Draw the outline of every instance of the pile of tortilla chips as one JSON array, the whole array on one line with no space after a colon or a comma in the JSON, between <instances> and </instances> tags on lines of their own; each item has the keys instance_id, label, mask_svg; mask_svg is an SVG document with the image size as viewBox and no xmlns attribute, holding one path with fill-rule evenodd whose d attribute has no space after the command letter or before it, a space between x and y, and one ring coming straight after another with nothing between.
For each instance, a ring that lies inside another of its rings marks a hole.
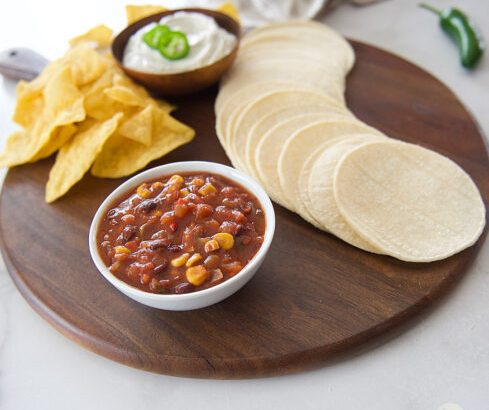
<instances>
[{"instance_id":1,"label":"pile of tortilla chips","mask_svg":"<svg viewBox=\"0 0 489 410\"><path fill-rule=\"evenodd\" d=\"M169 115L174 107L165 101L153 99L146 90L129 79L117 66L111 55L104 50L111 43L113 34L110 28L100 25L71 40L69 51L61 58L50 63L37 78L30 82L19 82L17 89L17 100L13 120L23 128L8 137L5 150L0 156L0 166L11 167L45 158L57 152L56 161L50 172L44 200L51 202L62 196L91 169L92 175L105 178L116 178L129 175L144 167L149 163L193 139L195 131ZM129 24L134 21L163 10L161 6L128 6L126 10Z\"/></svg>"}]
</instances>

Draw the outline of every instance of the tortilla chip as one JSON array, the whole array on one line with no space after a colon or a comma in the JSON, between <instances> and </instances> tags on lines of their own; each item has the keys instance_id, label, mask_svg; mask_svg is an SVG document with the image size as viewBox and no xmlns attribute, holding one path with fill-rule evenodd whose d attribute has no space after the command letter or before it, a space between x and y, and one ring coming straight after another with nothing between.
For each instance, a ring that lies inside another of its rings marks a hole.
<instances>
[{"instance_id":1,"label":"tortilla chip","mask_svg":"<svg viewBox=\"0 0 489 410\"><path fill-rule=\"evenodd\" d=\"M96 119L100 121L104 121L112 117L119 112L124 112L128 111L128 108L132 108L111 99L103 92L99 94L94 94L89 97L85 98L85 107L87 115L92 118Z\"/></svg>"},{"instance_id":2,"label":"tortilla chip","mask_svg":"<svg viewBox=\"0 0 489 410\"><path fill-rule=\"evenodd\" d=\"M129 106L136 106L143 107L148 105L149 101L149 97L145 98L138 94L132 89L127 87L121 86L115 86L104 90L104 92L107 96L113 100Z\"/></svg>"},{"instance_id":3,"label":"tortilla chip","mask_svg":"<svg viewBox=\"0 0 489 410\"><path fill-rule=\"evenodd\" d=\"M70 46L73 47L79 44L84 43L95 43L98 48L102 48L109 47L112 41L113 33L112 29L102 24L94 27L83 34L72 38L69 42Z\"/></svg>"},{"instance_id":4,"label":"tortilla chip","mask_svg":"<svg viewBox=\"0 0 489 410\"><path fill-rule=\"evenodd\" d=\"M50 144L46 144L42 149L41 148L35 156L31 158L29 162L34 162L40 159L49 157L54 153L67 142L68 142L77 131L78 127L73 124L68 124L57 128L53 133L52 140Z\"/></svg>"},{"instance_id":5,"label":"tortilla chip","mask_svg":"<svg viewBox=\"0 0 489 410\"><path fill-rule=\"evenodd\" d=\"M89 84L80 87L81 92L84 94L86 99L91 97L94 95L102 93L107 88L112 87L113 83L113 77L114 75L112 70L106 70L102 75L93 82Z\"/></svg>"},{"instance_id":6,"label":"tortilla chip","mask_svg":"<svg viewBox=\"0 0 489 410\"><path fill-rule=\"evenodd\" d=\"M216 10L218 11L229 16L239 23L240 23L240 19L238 11L235 5L231 2L226 2L219 6Z\"/></svg>"},{"instance_id":7,"label":"tortilla chip","mask_svg":"<svg viewBox=\"0 0 489 410\"><path fill-rule=\"evenodd\" d=\"M29 85L31 84L21 80L18 84L16 89L17 99L14 113L12 118L14 122L23 127L30 127L42 114L44 107L44 100L42 92L42 88L38 89Z\"/></svg>"},{"instance_id":8,"label":"tortilla chip","mask_svg":"<svg viewBox=\"0 0 489 410\"><path fill-rule=\"evenodd\" d=\"M10 166L17 165L23 163L28 162L28 158L26 161L24 153L25 147L28 147L33 138L31 134L23 130L18 130L9 135L5 144L4 151L0 156L0 166Z\"/></svg>"},{"instance_id":9,"label":"tortilla chip","mask_svg":"<svg viewBox=\"0 0 489 410\"><path fill-rule=\"evenodd\" d=\"M168 9L162 6L156 5L127 5L126 8L127 24L129 25L135 22L151 15L156 14L168 10ZM232 2L226 2L219 6L216 10L223 13L228 15L232 18L239 22L240 20L238 11Z\"/></svg>"},{"instance_id":10,"label":"tortilla chip","mask_svg":"<svg viewBox=\"0 0 489 410\"><path fill-rule=\"evenodd\" d=\"M7 142L5 151L0 156L0 166L16 166L34 160L40 159L59 149L63 142L56 131L59 127L81 121L85 119L85 111L83 105L83 96L73 83L70 67L64 67L49 79L43 93L32 100L20 100L21 107L17 108L17 119L22 118L28 122L22 131L12 134ZM35 118L31 118L32 113L21 116L22 111L31 111L36 113Z\"/></svg>"},{"instance_id":11,"label":"tortilla chip","mask_svg":"<svg viewBox=\"0 0 489 410\"><path fill-rule=\"evenodd\" d=\"M63 195L82 178L102 149L106 141L115 131L123 114L119 113L108 120L104 122L96 122L92 120L87 120L78 133L65 145L61 148L56 158L56 161L50 172L46 190L45 199L48 203L52 202Z\"/></svg>"},{"instance_id":12,"label":"tortilla chip","mask_svg":"<svg viewBox=\"0 0 489 410\"><path fill-rule=\"evenodd\" d=\"M46 85L46 84L56 72L63 68L65 64L59 59L53 61L46 66L43 70L36 78L29 82L21 80L17 85L16 92L17 100L24 98L30 98L41 93ZM15 113L14 115L14 121L15 119Z\"/></svg>"},{"instance_id":13,"label":"tortilla chip","mask_svg":"<svg viewBox=\"0 0 489 410\"><path fill-rule=\"evenodd\" d=\"M71 68L74 82L78 87L93 82L103 74L107 67L105 62L100 53L85 43L76 46L68 51L62 59L62 63L69 65Z\"/></svg>"},{"instance_id":14,"label":"tortilla chip","mask_svg":"<svg viewBox=\"0 0 489 410\"><path fill-rule=\"evenodd\" d=\"M84 104L87 116L101 120L105 120L109 118L117 112L123 112L127 116L134 115L141 107L145 107L156 104L166 112L172 111L175 107L163 100L154 100L145 89L135 83L117 69L115 70L107 69L105 73L94 82L88 86L83 87L81 91L85 93L85 100Z\"/></svg>"},{"instance_id":15,"label":"tortilla chip","mask_svg":"<svg viewBox=\"0 0 489 410\"><path fill-rule=\"evenodd\" d=\"M176 107L164 100L157 100L152 98L146 90L145 88L137 84L124 74L121 72L115 72L113 80L114 87L124 87L129 89L140 97L141 99L146 100L145 104L157 102L157 103L161 109L168 113L174 110Z\"/></svg>"},{"instance_id":16,"label":"tortilla chip","mask_svg":"<svg viewBox=\"0 0 489 410\"><path fill-rule=\"evenodd\" d=\"M41 115L44 108L44 102L43 91L49 81L67 66L61 58L48 64L38 76L33 80L29 82L20 80L16 88L16 107L12 118L15 122L23 127L30 127L38 118Z\"/></svg>"},{"instance_id":17,"label":"tortilla chip","mask_svg":"<svg viewBox=\"0 0 489 410\"><path fill-rule=\"evenodd\" d=\"M44 89L43 94L45 107L44 108L44 116L52 117L70 110L71 105L82 97L81 93L74 83L72 72L69 67L65 67L49 80ZM78 121L85 119L82 116Z\"/></svg>"},{"instance_id":18,"label":"tortilla chip","mask_svg":"<svg viewBox=\"0 0 489 410\"><path fill-rule=\"evenodd\" d=\"M117 113L125 111L126 106L112 99L104 93L105 90L113 86L113 80L114 74L112 71L108 70L94 82L88 86L82 88L82 91L85 95L84 102L84 106L87 116L103 121L107 120Z\"/></svg>"},{"instance_id":19,"label":"tortilla chip","mask_svg":"<svg viewBox=\"0 0 489 410\"><path fill-rule=\"evenodd\" d=\"M51 137L52 141L48 144L46 144L32 157L26 160L22 158L17 161L24 161L21 163L32 162L48 157L58 150L62 146L75 134L77 127L71 124L66 125L58 128L53 132ZM12 153L21 152L26 149L34 138L33 135L23 130L17 131L11 134L6 142L5 153ZM0 158L0 162L3 166L4 161L9 160L13 162L16 158L9 158L5 159L2 155Z\"/></svg>"},{"instance_id":20,"label":"tortilla chip","mask_svg":"<svg viewBox=\"0 0 489 410\"><path fill-rule=\"evenodd\" d=\"M180 146L191 141L195 134L194 130L174 119L167 113L159 109L155 109L153 119L153 134L151 144L149 147L124 137L118 133L113 135L107 142L99 156L97 158L91 170L92 175L104 178L117 178L129 175L145 167L148 163L165 155Z\"/></svg>"},{"instance_id":21,"label":"tortilla chip","mask_svg":"<svg viewBox=\"0 0 489 410\"><path fill-rule=\"evenodd\" d=\"M150 145L152 140L153 124L153 118L155 109L153 105L149 105L126 120L122 122L118 130L119 134L129 139L140 143L146 146Z\"/></svg>"},{"instance_id":22,"label":"tortilla chip","mask_svg":"<svg viewBox=\"0 0 489 410\"><path fill-rule=\"evenodd\" d=\"M118 63L117 62L110 52L103 52L99 50L96 51L100 54L99 55L106 67L106 71L111 70L109 71L122 73L122 70L118 67Z\"/></svg>"},{"instance_id":23,"label":"tortilla chip","mask_svg":"<svg viewBox=\"0 0 489 410\"><path fill-rule=\"evenodd\" d=\"M159 13L167 10L165 7L157 5L127 5L126 8L127 24L130 25L135 22L151 15Z\"/></svg>"}]
</instances>

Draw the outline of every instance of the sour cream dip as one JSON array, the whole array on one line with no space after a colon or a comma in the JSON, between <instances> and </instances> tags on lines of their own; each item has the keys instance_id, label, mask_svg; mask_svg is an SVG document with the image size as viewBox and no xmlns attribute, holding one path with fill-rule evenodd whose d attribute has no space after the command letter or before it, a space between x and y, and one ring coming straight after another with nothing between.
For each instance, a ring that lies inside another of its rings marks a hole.
<instances>
[{"instance_id":1,"label":"sour cream dip","mask_svg":"<svg viewBox=\"0 0 489 410\"><path fill-rule=\"evenodd\" d=\"M149 73L162 74L175 73L194 70L212 64L230 53L234 47L237 41L236 37L219 26L212 17L199 13L182 11L164 17L160 20L159 24L168 26L173 31L178 31L186 34L190 49L188 55L178 60L168 60L158 51L148 46L143 39L144 34L153 29L158 23L151 23L141 28L129 38L123 56L123 65L131 69Z\"/></svg>"}]
</instances>

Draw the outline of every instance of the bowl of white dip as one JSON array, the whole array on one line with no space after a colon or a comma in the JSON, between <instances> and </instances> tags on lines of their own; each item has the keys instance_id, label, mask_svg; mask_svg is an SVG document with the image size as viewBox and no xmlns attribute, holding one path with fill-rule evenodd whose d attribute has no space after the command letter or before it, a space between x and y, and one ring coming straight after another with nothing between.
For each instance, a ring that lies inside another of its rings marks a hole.
<instances>
[{"instance_id":1,"label":"bowl of white dip","mask_svg":"<svg viewBox=\"0 0 489 410\"><path fill-rule=\"evenodd\" d=\"M142 19L130 25L115 38L112 44L112 52L119 65L126 74L154 93L164 96L176 96L187 95L203 89L218 81L227 69L232 65L238 50L240 35L240 24L230 17L220 12L204 9L189 8L162 12ZM150 46L145 39L148 32L162 27L171 34L175 44Z\"/></svg>"}]
</instances>

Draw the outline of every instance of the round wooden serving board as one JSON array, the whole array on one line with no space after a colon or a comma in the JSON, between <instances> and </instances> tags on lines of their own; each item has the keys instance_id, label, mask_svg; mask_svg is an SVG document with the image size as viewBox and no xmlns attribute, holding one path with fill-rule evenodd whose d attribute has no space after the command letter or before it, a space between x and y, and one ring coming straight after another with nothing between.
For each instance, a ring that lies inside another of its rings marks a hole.
<instances>
[{"instance_id":1,"label":"round wooden serving board","mask_svg":"<svg viewBox=\"0 0 489 410\"><path fill-rule=\"evenodd\" d=\"M478 252L483 239L471 248L446 260L428 264L411 264L361 251L328 234L314 228L296 215L276 205L277 228L270 252L259 272L244 288L228 299L209 308L185 312L167 312L146 307L127 298L110 285L97 271L90 258L87 243L90 222L99 204L123 180L104 180L87 176L64 197L51 205L44 204L44 188L53 158L12 169L8 172L0 199L1 249L9 271L18 288L34 309L65 335L90 350L122 363L150 371L182 376L221 378L253 377L288 373L319 365L334 354L360 344L414 316L441 295L466 271ZM489 161L481 133L470 114L450 91L432 76L403 59L365 44L353 42L358 61L348 80L347 95L348 105L358 117L392 137L421 144L450 157L463 167L476 182L487 205L489 197ZM177 117L196 129L197 135L193 142L150 166L174 161L205 160L229 163L215 136L213 106L216 92L214 88L198 95L178 101Z\"/></svg>"}]
</instances>

